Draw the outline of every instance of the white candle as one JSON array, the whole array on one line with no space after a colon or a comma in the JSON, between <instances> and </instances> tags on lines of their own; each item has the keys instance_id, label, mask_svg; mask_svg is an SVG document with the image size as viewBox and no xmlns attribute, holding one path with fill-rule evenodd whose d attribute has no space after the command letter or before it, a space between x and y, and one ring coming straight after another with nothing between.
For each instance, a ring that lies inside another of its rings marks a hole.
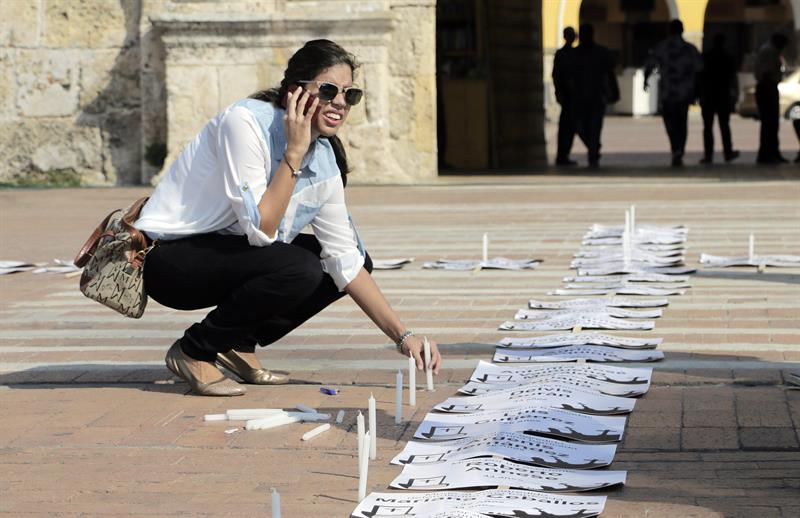
<instances>
[{"instance_id":1,"label":"white candle","mask_svg":"<svg viewBox=\"0 0 800 518\"><path fill-rule=\"evenodd\" d=\"M286 413L283 409L267 408L260 409L231 409L226 411L226 413L228 420L244 420L255 419L277 415L286 415Z\"/></svg>"},{"instance_id":2,"label":"white candle","mask_svg":"<svg viewBox=\"0 0 800 518\"><path fill-rule=\"evenodd\" d=\"M635 223L636 215L635 217L636 211L636 206L631 204L630 209L630 230L631 234L635 234Z\"/></svg>"},{"instance_id":3,"label":"white candle","mask_svg":"<svg viewBox=\"0 0 800 518\"><path fill-rule=\"evenodd\" d=\"M409 388L409 402L408 400L410 406L416 406L416 363L413 357L413 355L409 354L408 367L409 375L408 373L409 381L408 380Z\"/></svg>"},{"instance_id":4,"label":"white candle","mask_svg":"<svg viewBox=\"0 0 800 518\"><path fill-rule=\"evenodd\" d=\"M291 416L278 415L270 417L258 419L254 419L246 421L245 430L262 430L293 423L302 421L300 418Z\"/></svg>"},{"instance_id":5,"label":"white candle","mask_svg":"<svg viewBox=\"0 0 800 518\"><path fill-rule=\"evenodd\" d=\"M426 377L427 387L428 392L434 390L433 378L433 374L430 368L431 358L432 360L430 345L428 341L427 337L424 337L423 343L424 351L424 357Z\"/></svg>"},{"instance_id":6,"label":"white candle","mask_svg":"<svg viewBox=\"0 0 800 518\"><path fill-rule=\"evenodd\" d=\"M280 495L275 487L271 487L272 499L272 518L281 518L281 512Z\"/></svg>"},{"instance_id":7,"label":"white candle","mask_svg":"<svg viewBox=\"0 0 800 518\"><path fill-rule=\"evenodd\" d=\"M482 256L482 260L484 263L488 262L488 254L489 240L488 233L484 233L483 236Z\"/></svg>"},{"instance_id":8,"label":"white candle","mask_svg":"<svg viewBox=\"0 0 800 518\"><path fill-rule=\"evenodd\" d=\"M403 376L402 371L398 370L396 376L396 399L395 422L396 424L400 424L402 421L402 402L403 380Z\"/></svg>"},{"instance_id":9,"label":"white candle","mask_svg":"<svg viewBox=\"0 0 800 518\"><path fill-rule=\"evenodd\" d=\"M316 409L309 407L303 404L297 404L295 407L296 409L302 411L300 412L313 413L319 413Z\"/></svg>"},{"instance_id":10,"label":"white candle","mask_svg":"<svg viewBox=\"0 0 800 518\"><path fill-rule=\"evenodd\" d=\"M228 419L227 414L208 414L204 416L204 421L208 422L211 421L227 421Z\"/></svg>"},{"instance_id":11,"label":"white candle","mask_svg":"<svg viewBox=\"0 0 800 518\"><path fill-rule=\"evenodd\" d=\"M371 439L369 432L367 432L364 436L362 441L364 453L363 457L360 458L359 467L359 484L358 489L359 495L358 500L361 501L366 497L366 491L368 475L369 458L366 452L370 447Z\"/></svg>"},{"instance_id":12,"label":"white candle","mask_svg":"<svg viewBox=\"0 0 800 518\"><path fill-rule=\"evenodd\" d=\"M290 417L295 417L302 421L325 421L330 419L332 415L325 413L320 413L298 412L289 412L286 414Z\"/></svg>"},{"instance_id":13,"label":"white candle","mask_svg":"<svg viewBox=\"0 0 800 518\"><path fill-rule=\"evenodd\" d=\"M368 400L368 406L369 432L371 437L377 437L376 432L377 423L376 420L376 402L372 393ZM369 458L373 460L377 458L376 440L372 440L370 444L369 454Z\"/></svg>"},{"instance_id":14,"label":"white candle","mask_svg":"<svg viewBox=\"0 0 800 518\"><path fill-rule=\"evenodd\" d=\"M318 426L304 434L301 439L304 441L307 441L328 430L332 427L328 423Z\"/></svg>"},{"instance_id":15,"label":"white candle","mask_svg":"<svg viewBox=\"0 0 800 518\"><path fill-rule=\"evenodd\" d=\"M753 262L755 258L754 248L755 242L754 235L752 232L749 237L749 242L748 261Z\"/></svg>"},{"instance_id":16,"label":"white candle","mask_svg":"<svg viewBox=\"0 0 800 518\"><path fill-rule=\"evenodd\" d=\"M337 424L341 424L343 421L345 415L345 411L344 410L340 410L337 414L336 418L336 422Z\"/></svg>"}]
</instances>

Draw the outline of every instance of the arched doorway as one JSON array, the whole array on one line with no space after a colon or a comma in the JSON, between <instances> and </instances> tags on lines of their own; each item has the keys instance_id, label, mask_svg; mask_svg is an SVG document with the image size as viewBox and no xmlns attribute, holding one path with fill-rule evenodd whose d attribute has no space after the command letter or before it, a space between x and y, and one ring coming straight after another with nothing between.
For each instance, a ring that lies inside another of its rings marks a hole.
<instances>
[{"instance_id":1,"label":"arched doorway","mask_svg":"<svg viewBox=\"0 0 800 518\"><path fill-rule=\"evenodd\" d=\"M506 172L546 165L542 72L541 24L542 0L438 0L437 5L437 97L439 162L440 172L459 171Z\"/></svg>"}]
</instances>

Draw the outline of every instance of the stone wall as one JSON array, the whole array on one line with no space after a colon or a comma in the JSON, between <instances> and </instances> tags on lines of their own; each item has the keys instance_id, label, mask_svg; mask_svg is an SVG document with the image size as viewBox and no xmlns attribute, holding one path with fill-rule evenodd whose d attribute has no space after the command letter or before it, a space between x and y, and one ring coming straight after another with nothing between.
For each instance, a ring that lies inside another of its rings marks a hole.
<instances>
[{"instance_id":1,"label":"stone wall","mask_svg":"<svg viewBox=\"0 0 800 518\"><path fill-rule=\"evenodd\" d=\"M135 183L139 182L140 140L139 24L141 17L141 0L86 0L3 0L0 4L0 154L4 159L0 164L0 182L16 183L20 180L79 178L85 183Z\"/></svg>"},{"instance_id":2,"label":"stone wall","mask_svg":"<svg viewBox=\"0 0 800 518\"><path fill-rule=\"evenodd\" d=\"M0 9L0 150L6 158L0 166L0 182L74 176L85 184L134 184L156 182L159 174L212 115L232 101L279 82L288 57L308 39L326 37L341 43L363 63L355 79L367 89L366 101L352 110L350 119L342 134L353 169L352 181L364 183L410 183L436 177L435 0L1 0Z\"/></svg>"}]
</instances>

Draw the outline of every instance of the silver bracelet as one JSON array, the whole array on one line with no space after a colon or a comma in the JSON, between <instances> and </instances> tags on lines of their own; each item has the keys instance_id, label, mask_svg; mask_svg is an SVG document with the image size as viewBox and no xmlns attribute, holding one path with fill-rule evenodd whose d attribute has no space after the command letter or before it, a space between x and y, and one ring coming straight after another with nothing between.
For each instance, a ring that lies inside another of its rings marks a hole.
<instances>
[{"instance_id":1,"label":"silver bracelet","mask_svg":"<svg viewBox=\"0 0 800 518\"><path fill-rule=\"evenodd\" d=\"M397 339L396 344L397 349L400 353L404 353L402 349L405 344L405 342L409 337L414 336L413 332L409 330L408 330L401 334L401 336Z\"/></svg>"}]
</instances>

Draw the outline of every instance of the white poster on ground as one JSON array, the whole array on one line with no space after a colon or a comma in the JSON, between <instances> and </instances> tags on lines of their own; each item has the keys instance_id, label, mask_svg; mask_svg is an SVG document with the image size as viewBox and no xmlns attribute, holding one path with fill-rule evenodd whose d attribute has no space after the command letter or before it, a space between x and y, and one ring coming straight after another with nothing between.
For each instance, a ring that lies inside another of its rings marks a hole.
<instances>
[{"instance_id":1,"label":"white poster on ground","mask_svg":"<svg viewBox=\"0 0 800 518\"><path fill-rule=\"evenodd\" d=\"M436 442L409 441L401 453L394 457L390 463L401 465L420 465L441 464L449 461L482 457L498 456L513 461L529 463L545 467L563 469L591 469L608 466L613 460L616 450L616 444L588 444L576 443L512 432L498 432L498 433L466 438L454 441Z\"/></svg>"},{"instance_id":2,"label":"white poster on ground","mask_svg":"<svg viewBox=\"0 0 800 518\"><path fill-rule=\"evenodd\" d=\"M505 486L516 489L555 492L596 490L625 483L626 471L586 470L556 469L520 464L502 459L464 459L451 461L440 465L406 465L400 474L390 484L391 488L410 490L426 490L480 488L496 486Z\"/></svg>"},{"instance_id":3,"label":"white poster on ground","mask_svg":"<svg viewBox=\"0 0 800 518\"><path fill-rule=\"evenodd\" d=\"M594 415L615 415L631 413L636 401L630 398L605 395L597 391L547 380L543 383L531 383L480 395L463 397L451 397L433 407L434 410L450 413L484 413L502 409L509 409L528 406L559 408Z\"/></svg>"},{"instance_id":4,"label":"white poster on ground","mask_svg":"<svg viewBox=\"0 0 800 518\"><path fill-rule=\"evenodd\" d=\"M460 511L498 518L590 518L598 515L603 511L606 500L605 496L586 495L582 496L562 495L522 490L492 490L469 492L456 491L371 493L357 506L349 518L393 518L400 517L409 518L456 517Z\"/></svg>"},{"instance_id":5,"label":"white poster on ground","mask_svg":"<svg viewBox=\"0 0 800 518\"><path fill-rule=\"evenodd\" d=\"M671 275L652 273L641 273L637 274L603 275L567 276L562 278L562 282L575 283L585 283L590 284L619 282L630 283L673 283L688 282L690 278L688 275Z\"/></svg>"},{"instance_id":6,"label":"white poster on ground","mask_svg":"<svg viewBox=\"0 0 800 518\"><path fill-rule=\"evenodd\" d=\"M470 396L476 396L513 388L519 388L530 385L552 382L573 386L595 391L606 395L622 397L638 397L646 393L647 388L646 384L634 385L628 385L603 381L574 373L563 373L559 374L543 373L539 376L512 382L502 382L484 383L473 381L468 382L458 390L459 393Z\"/></svg>"},{"instance_id":7,"label":"white poster on ground","mask_svg":"<svg viewBox=\"0 0 800 518\"><path fill-rule=\"evenodd\" d=\"M652 330L656 324L650 320L632 320L616 318L600 314L593 314L567 314L539 320L525 321L505 321L497 329L502 330L545 331L568 330L578 327L589 329L634 330Z\"/></svg>"},{"instance_id":8,"label":"white poster on ground","mask_svg":"<svg viewBox=\"0 0 800 518\"><path fill-rule=\"evenodd\" d=\"M629 266L679 266L683 264L685 259L683 255L679 255L667 257L652 256L648 254L638 253L632 250L632 256L629 262ZM611 264L619 263L624 261L621 253L604 255L599 257L581 257L573 259L570 263L570 269L581 268L602 267Z\"/></svg>"},{"instance_id":9,"label":"white poster on ground","mask_svg":"<svg viewBox=\"0 0 800 518\"><path fill-rule=\"evenodd\" d=\"M555 310L579 308L608 307L623 308L621 307L644 308L667 306L669 303L668 299L650 299L619 297L595 297L593 298L580 298L568 300L546 301L542 301L533 299L529 300L528 307L531 309L542 309Z\"/></svg>"},{"instance_id":10,"label":"white poster on ground","mask_svg":"<svg viewBox=\"0 0 800 518\"><path fill-rule=\"evenodd\" d=\"M652 318L660 318L662 315L662 309L629 310L624 308L595 306L588 306L584 307L561 309L521 309L516 312L514 320L539 320L570 315L577 316L595 315L598 316L609 316L615 318L637 318L641 319Z\"/></svg>"},{"instance_id":11,"label":"white poster on ground","mask_svg":"<svg viewBox=\"0 0 800 518\"><path fill-rule=\"evenodd\" d=\"M600 276L620 274L629 274L656 273L670 275L683 275L695 273L696 269L685 266L657 267L630 266L626 268L622 262L594 268L582 268L578 270L578 275L583 276Z\"/></svg>"},{"instance_id":12,"label":"white poster on ground","mask_svg":"<svg viewBox=\"0 0 800 518\"><path fill-rule=\"evenodd\" d=\"M423 264L423 269L463 270L486 269L521 270L533 269L540 264L541 260L513 260L501 257L496 257L487 261L475 260L461 260L439 259L433 262L427 262Z\"/></svg>"},{"instance_id":13,"label":"white poster on ground","mask_svg":"<svg viewBox=\"0 0 800 518\"><path fill-rule=\"evenodd\" d=\"M527 350L523 349L516 349L498 348L495 353L493 361L499 363L523 363L546 362L568 362L583 359L594 362L647 362L663 360L664 353L657 350L631 350L600 346L567 346L555 348Z\"/></svg>"},{"instance_id":14,"label":"white poster on ground","mask_svg":"<svg viewBox=\"0 0 800 518\"><path fill-rule=\"evenodd\" d=\"M596 416L553 408L519 407L509 411L501 410L476 414L462 414L428 413L413 435L418 439L434 441L461 439L467 437L495 433L503 431L516 432L525 432L589 443L611 443L620 441L623 436L626 416Z\"/></svg>"},{"instance_id":15,"label":"white poster on ground","mask_svg":"<svg viewBox=\"0 0 800 518\"><path fill-rule=\"evenodd\" d=\"M581 332L577 333L562 333L533 337L504 337L496 344L500 347L530 349L559 347L573 345L602 345L630 349L649 349L654 348L661 344L663 338L641 338L623 337L593 332Z\"/></svg>"},{"instance_id":16,"label":"white poster on ground","mask_svg":"<svg viewBox=\"0 0 800 518\"><path fill-rule=\"evenodd\" d=\"M414 258L413 257L409 258L398 258L376 259L372 260L374 270L387 270L400 269L404 266L413 262Z\"/></svg>"},{"instance_id":17,"label":"white poster on ground","mask_svg":"<svg viewBox=\"0 0 800 518\"><path fill-rule=\"evenodd\" d=\"M623 286L618 288L604 288L600 289L582 288L562 288L547 292L547 295L556 296L587 296L615 294L628 295L661 296L672 296L685 294L685 290L681 289L628 286Z\"/></svg>"},{"instance_id":18,"label":"white poster on ground","mask_svg":"<svg viewBox=\"0 0 800 518\"><path fill-rule=\"evenodd\" d=\"M562 363L542 364L520 367L494 364L481 360L470 377L471 381L485 384L523 382L527 380L536 379L544 375L570 375L584 377L625 386L641 386L641 390L648 390L650 383L653 369L648 367L642 368L623 367L607 365Z\"/></svg>"},{"instance_id":19,"label":"white poster on ground","mask_svg":"<svg viewBox=\"0 0 800 518\"><path fill-rule=\"evenodd\" d=\"M787 267L796 267L800 266L800 256L796 255L755 255L752 259L747 256L736 256L730 257L718 256L702 253L700 257L699 262L710 267L752 266Z\"/></svg>"}]
</instances>

